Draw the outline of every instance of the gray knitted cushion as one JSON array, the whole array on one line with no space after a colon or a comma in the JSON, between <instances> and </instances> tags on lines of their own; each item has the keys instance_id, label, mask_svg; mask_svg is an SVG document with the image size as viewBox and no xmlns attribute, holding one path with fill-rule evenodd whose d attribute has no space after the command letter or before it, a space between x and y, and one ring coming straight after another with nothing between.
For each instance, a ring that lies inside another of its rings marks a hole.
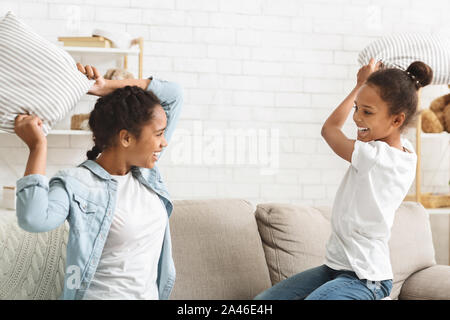
<instances>
[{"instance_id":1,"label":"gray knitted cushion","mask_svg":"<svg viewBox=\"0 0 450 320\"><path fill-rule=\"evenodd\" d=\"M17 223L17 219L14 211L6 211L2 210L0 213L0 299L17 300L37 300L58 299L62 293L65 266L66 252L66 247L68 239L68 232L69 228L67 222L56 229L45 233L29 233L20 228Z\"/></svg>"}]
</instances>

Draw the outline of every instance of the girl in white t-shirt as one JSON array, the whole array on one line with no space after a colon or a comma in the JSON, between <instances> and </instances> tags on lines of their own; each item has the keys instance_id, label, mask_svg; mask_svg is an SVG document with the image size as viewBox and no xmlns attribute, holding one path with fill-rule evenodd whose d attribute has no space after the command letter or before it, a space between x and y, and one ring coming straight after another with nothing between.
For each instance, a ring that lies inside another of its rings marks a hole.
<instances>
[{"instance_id":1,"label":"girl in white t-shirt","mask_svg":"<svg viewBox=\"0 0 450 320\"><path fill-rule=\"evenodd\" d=\"M418 99L417 90L432 81L432 69L422 62L416 61L409 66L406 71L395 69L381 69L382 64L371 59L368 65L361 68L358 73L356 86L347 97L333 112L322 127L322 136L337 155L351 163L337 192L333 206L331 222L332 232L327 244L325 261L323 265L305 271L284 280L257 296L256 299L284 299L333 300L344 299L357 300L372 300L386 298L391 293L393 276L390 260L388 243L395 213L406 195L414 179L417 158L409 142L401 137L402 132L412 121L416 112ZM348 139L341 130L353 106L354 110L353 119L357 127L357 140Z\"/></svg>"}]
</instances>

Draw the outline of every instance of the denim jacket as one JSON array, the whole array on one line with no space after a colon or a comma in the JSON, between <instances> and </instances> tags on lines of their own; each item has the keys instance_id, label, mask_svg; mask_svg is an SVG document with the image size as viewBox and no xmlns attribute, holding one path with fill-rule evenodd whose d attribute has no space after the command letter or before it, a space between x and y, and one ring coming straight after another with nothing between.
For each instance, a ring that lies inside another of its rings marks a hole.
<instances>
[{"instance_id":1,"label":"denim jacket","mask_svg":"<svg viewBox=\"0 0 450 320\"><path fill-rule=\"evenodd\" d=\"M17 181L17 195L16 212L19 226L29 232L47 232L60 226L67 219L70 227L66 259L66 270L62 295L59 299L82 299L95 273L114 216L117 190L117 181L95 161L86 160L77 167L61 170L49 180L46 176L37 174L27 175ZM153 91L159 98L167 116L167 125L164 138L169 142L179 117L183 101L182 90L178 84L156 79L152 79L147 89ZM175 269L172 257L170 230L167 224L158 265L157 283L160 299L168 299L173 287L175 279ZM164 205L170 218L173 208L168 191L163 182L157 166L151 169L136 167L132 167L132 174L140 183L156 192Z\"/></svg>"}]
</instances>

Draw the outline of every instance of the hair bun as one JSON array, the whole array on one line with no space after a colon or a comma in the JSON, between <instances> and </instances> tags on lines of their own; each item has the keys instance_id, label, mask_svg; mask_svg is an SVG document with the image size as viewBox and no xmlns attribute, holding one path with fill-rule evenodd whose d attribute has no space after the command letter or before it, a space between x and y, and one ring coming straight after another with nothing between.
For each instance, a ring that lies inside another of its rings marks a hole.
<instances>
[{"instance_id":1,"label":"hair bun","mask_svg":"<svg viewBox=\"0 0 450 320\"><path fill-rule=\"evenodd\" d=\"M433 78L433 72L430 66L420 61L416 61L412 63L409 66L406 71L408 74L412 79L412 80L416 82L416 88L419 89L420 87L424 87L429 84L430 84Z\"/></svg>"},{"instance_id":2,"label":"hair bun","mask_svg":"<svg viewBox=\"0 0 450 320\"><path fill-rule=\"evenodd\" d=\"M95 160L101 152L101 150L97 145L93 145L95 146L89 151L87 151L86 155L89 160Z\"/></svg>"}]
</instances>

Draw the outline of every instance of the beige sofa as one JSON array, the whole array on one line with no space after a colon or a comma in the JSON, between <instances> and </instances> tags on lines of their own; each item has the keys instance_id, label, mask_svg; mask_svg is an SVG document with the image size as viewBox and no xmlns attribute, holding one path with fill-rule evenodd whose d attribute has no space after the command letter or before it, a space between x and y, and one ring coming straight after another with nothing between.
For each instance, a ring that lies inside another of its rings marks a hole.
<instances>
[{"instance_id":1,"label":"beige sofa","mask_svg":"<svg viewBox=\"0 0 450 320\"><path fill-rule=\"evenodd\" d=\"M217 200L186 200L174 202L175 208L171 221L174 259L177 271L177 278L171 299L250 299L272 285L294 274L323 263L325 244L330 233L330 208L322 207L318 208L285 204L262 204L254 208L248 201L237 199L221 199ZM57 299L62 290L68 229L67 223L59 228L43 234L30 234L18 228L14 212L0 212L0 299ZM436 265L428 215L421 205L411 202L404 202L397 212L390 242L392 264L394 272L394 285L391 299L450 299L450 266Z\"/></svg>"}]
</instances>

